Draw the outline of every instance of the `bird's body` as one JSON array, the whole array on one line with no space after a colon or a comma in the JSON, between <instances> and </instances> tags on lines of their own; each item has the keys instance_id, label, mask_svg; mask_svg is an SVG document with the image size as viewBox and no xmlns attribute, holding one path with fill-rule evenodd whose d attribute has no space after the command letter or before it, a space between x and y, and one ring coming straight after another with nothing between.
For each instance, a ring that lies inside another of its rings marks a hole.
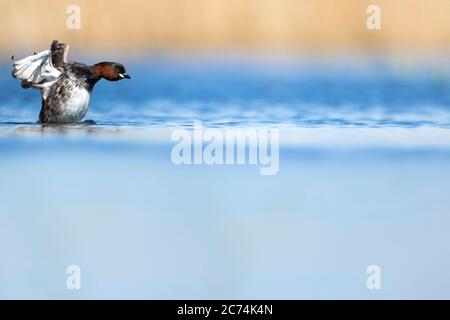
<instances>
[{"instance_id":1,"label":"bird's body","mask_svg":"<svg viewBox=\"0 0 450 320\"><path fill-rule=\"evenodd\" d=\"M43 98L43 104L39 118L40 123L58 123L63 124L80 122L87 112L91 94L95 84L100 79L93 75L93 71L87 66L82 64L75 63L64 66L64 71L55 83L49 89L45 100Z\"/></svg>"},{"instance_id":2,"label":"bird's body","mask_svg":"<svg viewBox=\"0 0 450 320\"><path fill-rule=\"evenodd\" d=\"M22 87L27 88L35 88L41 90L42 100L42 106L39 118L39 122L45 124L68 124L79 123L87 113L91 94L95 85L100 79L104 78L110 81L117 81L125 78L129 78L122 64L111 62L104 62L91 66L79 63L68 63L66 59L68 46L54 41L52 44L51 49L15 62L14 63L13 77L22 81Z\"/></svg>"}]
</instances>

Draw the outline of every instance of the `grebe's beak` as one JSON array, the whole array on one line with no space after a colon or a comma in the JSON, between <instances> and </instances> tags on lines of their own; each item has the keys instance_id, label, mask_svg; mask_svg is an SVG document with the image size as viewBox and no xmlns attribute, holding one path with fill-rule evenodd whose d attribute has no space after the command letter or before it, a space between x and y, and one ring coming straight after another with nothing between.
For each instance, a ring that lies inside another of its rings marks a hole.
<instances>
[{"instance_id":1,"label":"grebe's beak","mask_svg":"<svg viewBox=\"0 0 450 320\"><path fill-rule=\"evenodd\" d=\"M131 76L126 73L122 73L124 74L120 74L118 75L122 78L128 79L131 79Z\"/></svg>"}]
</instances>

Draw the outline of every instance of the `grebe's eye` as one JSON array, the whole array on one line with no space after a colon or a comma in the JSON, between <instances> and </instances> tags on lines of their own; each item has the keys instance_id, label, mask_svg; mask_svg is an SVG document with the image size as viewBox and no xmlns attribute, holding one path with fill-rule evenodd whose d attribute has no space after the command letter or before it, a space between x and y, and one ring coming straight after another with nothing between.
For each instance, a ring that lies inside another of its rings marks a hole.
<instances>
[{"instance_id":1,"label":"grebe's eye","mask_svg":"<svg viewBox=\"0 0 450 320\"><path fill-rule=\"evenodd\" d=\"M122 78L131 79L131 77L126 73L121 73L118 75Z\"/></svg>"}]
</instances>

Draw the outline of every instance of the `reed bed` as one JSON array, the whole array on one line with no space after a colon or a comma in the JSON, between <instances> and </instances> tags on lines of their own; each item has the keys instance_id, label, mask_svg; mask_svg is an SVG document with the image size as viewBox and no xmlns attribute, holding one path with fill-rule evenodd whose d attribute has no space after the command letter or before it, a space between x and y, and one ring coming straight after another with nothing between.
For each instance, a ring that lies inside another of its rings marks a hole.
<instances>
[{"instance_id":1,"label":"reed bed","mask_svg":"<svg viewBox=\"0 0 450 320\"><path fill-rule=\"evenodd\" d=\"M84 46L86 50L102 47L145 49L166 48L223 48L234 47L264 49L278 48L299 50L306 49L330 50L348 48L357 48L366 50L429 49L447 49L450 45L450 0L444 0L285 0L68 0L1 0L0 5L0 49L23 48L47 46L51 39L60 39L76 46ZM377 32L366 28L367 8L370 4L378 4L382 10L382 29ZM81 30L71 30L66 27L68 5L78 5L81 10Z\"/></svg>"}]
</instances>

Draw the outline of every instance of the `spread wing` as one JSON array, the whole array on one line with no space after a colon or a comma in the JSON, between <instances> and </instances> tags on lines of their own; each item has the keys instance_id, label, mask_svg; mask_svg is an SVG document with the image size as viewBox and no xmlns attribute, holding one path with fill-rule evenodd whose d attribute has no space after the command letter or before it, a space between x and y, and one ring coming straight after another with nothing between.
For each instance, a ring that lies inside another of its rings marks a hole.
<instances>
[{"instance_id":1,"label":"spread wing","mask_svg":"<svg viewBox=\"0 0 450 320\"><path fill-rule=\"evenodd\" d=\"M63 43L59 43L56 39L52 43L51 47L52 59L53 66L61 71L62 71L63 65L67 63L67 57L69 49L68 45Z\"/></svg>"},{"instance_id":2,"label":"spread wing","mask_svg":"<svg viewBox=\"0 0 450 320\"><path fill-rule=\"evenodd\" d=\"M13 66L14 66L13 73L13 77L19 80L25 81L31 84L41 84L47 82L56 80L60 76L61 72L53 66L51 58L51 50L46 50L34 55L25 58L20 60L14 61Z\"/></svg>"},{"instance_id":3,"label":"spread wing","mask_svg":"<svg viewBox=\"0 0 450 320\"><path fill-rule=\"evenodd\" d=\"M52 44L50 49L13 62L13 70L12 74L14 78L21 80L22 87L27 88L31 88L29 87L40 89L43 97L45 99L49 88L58 78L61 74L65 63L67 63L66 57L67 59L68 46L64 44L59 43L55 40Z\"/></svg>"}]
</instances>

